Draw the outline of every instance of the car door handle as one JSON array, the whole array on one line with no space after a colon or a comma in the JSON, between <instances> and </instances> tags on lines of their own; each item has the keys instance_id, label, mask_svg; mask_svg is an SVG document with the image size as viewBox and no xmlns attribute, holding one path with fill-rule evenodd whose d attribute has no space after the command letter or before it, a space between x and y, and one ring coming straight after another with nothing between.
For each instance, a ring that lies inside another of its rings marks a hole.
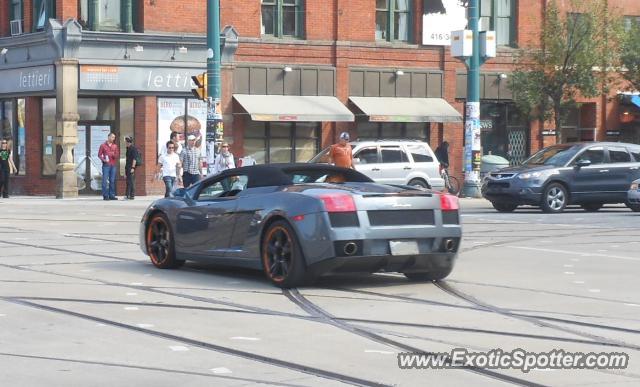
<instances>
[{"instance_id":1,"label":"car door handle","mask_svg":"<svg viewBox=\"0 0 640 387\"><path fill-rule=\"evenodd\" d=\"M607 169L602 169L604 170L599 170L599 172L604 173L609 172L609 170Z\"/></svg>"},{"instance_id":2,"label":"car door handle","mask_svg":"<svg viewBox=\"0 0 640 387\"><path fill-rule=\"evenodd\" d=\"M380 169L378 168L372 168L372 171L380 171Z\"/></svg>"},{"instance_id":3,"label":"car door handle","mask_svg":"<svg viewBox=\"0 0 640 387\"><path fill-rule=\"evenodd\" d=\"M402 169L407 170L411 170L412 168L408 166L406 166Z\"/></svg>"}]
</instances>

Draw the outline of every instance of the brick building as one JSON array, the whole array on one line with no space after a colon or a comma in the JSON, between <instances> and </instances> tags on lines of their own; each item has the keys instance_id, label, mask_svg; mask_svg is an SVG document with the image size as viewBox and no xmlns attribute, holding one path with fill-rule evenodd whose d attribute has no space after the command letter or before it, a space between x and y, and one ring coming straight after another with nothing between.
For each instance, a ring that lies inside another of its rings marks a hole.
<instances>
[{"instance_id":1,"label":"brick building","mask_svg":"<svg viewBox=\"0 0 640 387\"><path fill-rule=\"evenodd\" d=\"M449 30L463 28L466 22L462 0L221 0L222 50L222 109L226 136L236 157L251 155L259 162L306 161L345 130L360 138L418 138L428 141L434 148L445 139L451 146L452 172L462 175L463 124L466 70L462 63L452 57L446 42ZM163 187L152 179L158 151L172 130L199 135L202 149L207 149L205 128L206 110L202 103L192 98L190 76L204 71L206 54L206 0L159 1L155 0L0 0L0 115L4 137L11 138L19 174L11 180L13 193L72 195L99 191L100 167L96 149L110 131L116 132L120 146L125 136L134 135L136 145L143 151L145 163L137 175L138 194L162 193ZM508 83L516 47L537 42L546 0L481 0L481 26L497 31L498 56L482 66L481 109L483 151L508 157L514 164L556 138L544 135L543 124L523 121L512 104ZM563 130L563 140L623 140L640 142L634 107L618 103L618 98L602 97L584 101ZM630 15L640 15L640 3L633 0L610 0ZM408 97L421 107L409 115L402 109ZM124 190L122 179L117 188Z\"/></svg>"}]
</instances>

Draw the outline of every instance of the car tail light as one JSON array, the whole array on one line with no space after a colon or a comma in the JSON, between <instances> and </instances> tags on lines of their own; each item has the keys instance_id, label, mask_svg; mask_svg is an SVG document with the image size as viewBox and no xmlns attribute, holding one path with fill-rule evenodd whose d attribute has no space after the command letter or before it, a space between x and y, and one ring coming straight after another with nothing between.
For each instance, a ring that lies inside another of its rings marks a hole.
<instances>
[{"instance_id":1,"label":"car tail light","mask_svg":"<svg viewBox=\"0 0 640 387\"><path fill-rule=\"evenodd\" d=\"M325 194L323 195L319 195L319 197L324 203L327 212L352 212L356 211L356 206L351 195L345 194Z\"/></svg>"},{"instance_id":2,"label":"car tail light","mask_svg":"<svg viewBox=\"0 0 640 387\"><path fill-rule=\"evenodd\" d=\"M459 209L459 205L458 198L455 196L448 194L442 193L444 194L439 194L440 198L441 208L442 211L450 211L457 210Z\"/></svg>"}]
</instances>

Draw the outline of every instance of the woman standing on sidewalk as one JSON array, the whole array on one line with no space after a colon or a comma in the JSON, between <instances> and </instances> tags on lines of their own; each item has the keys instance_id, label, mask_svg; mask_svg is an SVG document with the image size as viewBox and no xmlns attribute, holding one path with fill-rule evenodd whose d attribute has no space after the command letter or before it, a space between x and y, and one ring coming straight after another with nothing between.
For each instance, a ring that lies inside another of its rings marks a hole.
<instances>
[{"instance_id":1,"label":"woman standing on sidewalk","mask_svg":"<svg viewBox=\"0 0 640 387\"><path fill-rule=\"evenodd\" d=\"M2 139L0 143L0 191L3 198L9 198L9 183L10 175L16 172L17 170L14 163L13 163L11 150L6 139Z\"/></svg>"}]
</instances>

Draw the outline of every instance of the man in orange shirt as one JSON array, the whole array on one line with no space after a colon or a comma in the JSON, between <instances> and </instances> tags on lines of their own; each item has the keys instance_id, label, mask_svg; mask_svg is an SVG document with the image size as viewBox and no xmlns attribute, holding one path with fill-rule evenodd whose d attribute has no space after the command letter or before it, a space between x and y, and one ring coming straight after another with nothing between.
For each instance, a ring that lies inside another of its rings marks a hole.
<instances>
[{"instance_id":1,"label":"man in orange shirt","mask_svg":"<svg viewBox=\"0 0 640 387\"><path fill-rule=\"evenodd\" d=\"M341 167L355 169L353 163L352 149L349 143L350 137L347 132L342 132L339 137L339 143L331 146L330 153L331 162L335 165Z\"/></svg>"}]
</instances>

